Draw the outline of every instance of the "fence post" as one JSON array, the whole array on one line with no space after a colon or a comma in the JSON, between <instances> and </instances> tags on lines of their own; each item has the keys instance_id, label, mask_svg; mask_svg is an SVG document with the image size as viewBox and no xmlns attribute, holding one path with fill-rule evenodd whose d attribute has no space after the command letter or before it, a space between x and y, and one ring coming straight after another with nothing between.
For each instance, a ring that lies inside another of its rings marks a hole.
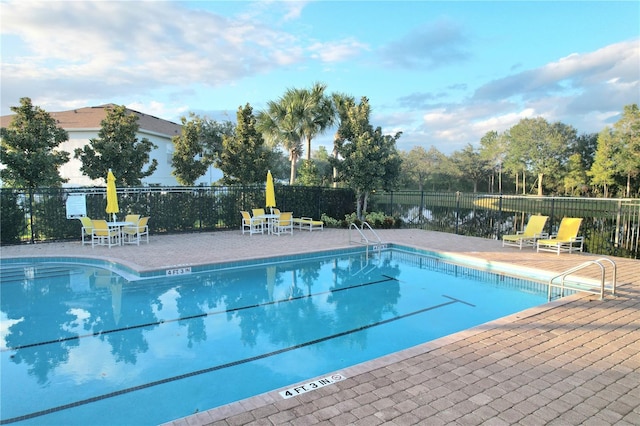
<instances>
[{"instance_id":1,"label":"fence post","mask_svg":"<svg viewBox=\"0 0 640 426\"><path fill-rule=\"evenodd\" d=\"M500 240L501 238L500 232L502 219L503 196L501 192L499 195L499 200L498 219L496 225L497 228L496 231L497 240Z\"/></svg>"},{"instance_id":2,"label":"fence post","mask_svg":"<svg viewBox=\"0 0 640 426\"><path fill-rule=\"evenodd\" d=\"M555 204L555 197L551 197L551 204L549 226L550 227L549 231L549 235L552 235L553 233L554 210Z\"/></svg>"},{"instance_id":3,"label":"fence post","mask_svg":"<svg viewBox=\"0 0 640 426\"><path fill-rule=\"evenodd\" d=\"M619 200L618 201L618 206L616 218L616 222L614 232L615 233L614 240L614 247L617 248L619 247L619 239L621 226L620 224L621 220L622 204L622 199L621 199Z\"/></svg>"},{"instance_id":4,"label":"fence post","mask_svg":"<svg viewBox=\"0 0 640 426\"><path fill-rule=\"evenodd\" d=\"M420 206L419 214L418 218L418 222L421 223L422 223L422 214L424 207L424 191L421 191Z\"/></svg>"},{"instance_id":5,"label":"fence post","mask_svg":"<svg viewBox=\"0 0 640 426\"><path fill-rule=\"evenodd\" d=\"M35 243L35 236L33 214L33 196L34 198L33 188L29 188L29 224L30 228L31 238L30 242L33 244Z\"/></svg>"},{"instance_id":6,"label":"fence post","mask_svg":"<svg viewBox=\"0 0 640 426\"><path fill-rule=\"evenodd\" d=\"M456 236L458 234L459 218L460 198L460 191L456 191L456 217L455 232Z\"/></svg>"}]
</instances>

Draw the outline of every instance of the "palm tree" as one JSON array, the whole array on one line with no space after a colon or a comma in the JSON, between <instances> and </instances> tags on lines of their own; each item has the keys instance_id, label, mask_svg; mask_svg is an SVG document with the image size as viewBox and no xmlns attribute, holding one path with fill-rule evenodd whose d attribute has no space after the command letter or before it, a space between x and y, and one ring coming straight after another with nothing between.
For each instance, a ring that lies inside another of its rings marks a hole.
<instances>
[{"instance_id":1,"label":"palm tree","mask_svg":"<svg viewBox=\"0 0 640 426\"><path fill-rule=\"evenodd\" d=\"M333 104L329 98L323 95L327 85L320 83L315 83L310 90L295 90L294 96L300 106L299 114L301 134L306 140L306 157L307 161L311 161L311 140L318 135L323 133L326 129L332 126L334 122L335 112Z\"/></svg>"},{"instance_id":2,"label":"palm tree","mask_svg":"<svg viewBox=\"0 0 640 426\"><path fill-rule=\"evenodd\" d=\"M303 140L306 142L307 161L311 160L311 140L332 125L334 116L333 105L329 99L323 94L327 86L318 82L310 89L288 89L278 101L270 101L267 105L267 109L258 114L258 127L272 144L281 144L289 153L289 159L291 163L290 185L294 183L296 175L296 163L302 153Z\"/></svg>"},{"instance_id":3,"label":"palm tree","mask_svg":"<svg viewBox=\"0 0 640 426\"><path fill-rule=\"evenodd\" d=\"M259 113L257 117L257 129L262 132L266 140L272 145L276 145L281 144L288 151L291 164L290 184L294 184L296 173L296 164L302 152L301 139L294 117L292 105L287 105L282 97L279 102L269 101L266 110Z\"/></svg>"},{"instance_id":4,"label":"palm tree","mask_svg":"<svg viewBox=\"0 0 640 426\"><path fill-rule=\"evenodd\" d=\"M347 121L348 111L355 106L355 99L351 96L341 93L334 93L331 95L331 99L333 106L333 123L339 125L334 136L334 145L332 155L337 160L338 152L337 153L338 146L338 141L343 138L340 134L342 123ZM335 166L333 168L333 188L337 187L337 170Z\"/></svg>"}]
</instances>

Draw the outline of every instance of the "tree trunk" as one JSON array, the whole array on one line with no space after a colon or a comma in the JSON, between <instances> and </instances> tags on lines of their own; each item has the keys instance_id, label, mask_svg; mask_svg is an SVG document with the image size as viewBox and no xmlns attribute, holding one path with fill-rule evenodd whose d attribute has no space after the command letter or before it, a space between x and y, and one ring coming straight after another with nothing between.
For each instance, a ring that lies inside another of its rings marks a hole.
<instances>
[{"instance_id":1,"label":"tree trunk","mask_svg":"<svg viewBox=\"0 0 640 426\"><path fill-rule=\"evenodd\" d=\"M539 173L538 176L538 196L542 196L543 194L543 187L542 185L544 173Z\"/></svg>"},{"instance_id":2,"label":"tree trunk","mask_svg":"<svg viewBox=\"0 0 640 426\"><path fill-rule=\"evenodd\" d=\"M297 168L297 158L296 154L292 151L291 153L290 151L291 168L290 179L290 185L293 185L295 181Z\"/></svg>"},{"instance_id":3,"label":"tree trunk","mask_svg":"<svg viewBox=\"0 0 640 426\"><path fill-rule=\"evenodd\" d=\"M522 188L523 186L523 190L522 194L525 195L526 195L526 172L527 171L523 170L523 177L522 181L523 183Z\"/></svg>"},{"instance_id":4,"label":"tree trunk","mask_svg":"<svg viewBox=\"0 0 640 426\"><path fill-rule=\"evenodd\" d=\"M333 188L337 188L337 176L338 174L337 169L334 165L333 170ZM334 146L332 154L335 160L338 156L337 149L336 145L334 143Z\"/></svg>"},{"instance_id":5,"label":"tree trunk","mask_svg":"<svg viewBox=\"0 0 640 426\"><path fill-rule=\"evenodd\" d=\"M368 191L364 193L363 204L363 208L361 214L362 212L363 218L362 217L363 221L365 219L364 215L365 216L367 212L368 202L369 193Z\"/></svg>"}]
</instances>

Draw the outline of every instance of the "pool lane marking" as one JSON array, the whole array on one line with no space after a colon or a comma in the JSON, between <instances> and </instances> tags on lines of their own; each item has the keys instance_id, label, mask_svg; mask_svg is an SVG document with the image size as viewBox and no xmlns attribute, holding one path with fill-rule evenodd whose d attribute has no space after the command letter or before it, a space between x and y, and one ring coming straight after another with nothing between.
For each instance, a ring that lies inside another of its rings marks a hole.
<instances>
[{"instance_id":1,"label":"pool lane marking","mask_svg":"<svg viewBox=\"0 0 640 426\"><path fill-rule=\"evenodd\" d=\"M137 391L180 380L232 367L289 352L291 351L355 333L371 328L393 322L429 311L457 303L469 304L447 296L442 295L450 300L450 301L386 319L375 323L365 325L352 329L299 344L263 354L218 365L182 374L120 390L51 408L15 417L7 419L0 420L0 425L8 424L29 419L80 406Z\"/></svg>"},{"instance_id":2,"label":"pool lane marking","mask_svg":"<svg viewBox=\"0 0 640 426\"><path fill-rule=\"evenodd\" d=\"M451 300L465 304L471 307L476 307L476 305L470 303L447 295L442 295L442 296Z\"/></svg>"},{"instance_id":3,"label":"pool lane marking","mask_svg":"<svg viewBox=\"0 0 640 426\"><path fill-rule=\"evenodd\" d=\"M238 311L276 304L283 302L290 302L301 299L314 297L325 294L338 292L392 281L397 279L386 275L382 275L386 279L367 282L341 288L289 298L287 298L250 305L242 306L222 311L214 311L166 320L161 320L132 326L100 331L45 341L9 347L0 350L0 352L12 351L30 348L49 344L53 344L93 337L140 328L151 327L167 323L189 320Z\"/></svg>"}]
</instances>

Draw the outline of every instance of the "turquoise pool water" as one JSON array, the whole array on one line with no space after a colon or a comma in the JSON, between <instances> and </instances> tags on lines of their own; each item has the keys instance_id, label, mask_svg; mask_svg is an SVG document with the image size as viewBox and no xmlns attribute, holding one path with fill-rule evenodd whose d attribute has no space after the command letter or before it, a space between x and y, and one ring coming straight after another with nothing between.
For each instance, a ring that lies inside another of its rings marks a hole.
<instances>
[{"instance_id":1,"label":"turquoise pool water","mask_svg":"<svg viewBox=\"0 0 640 426\"><path fill-rule=\"evenodd\" d=\"M449 263L423 252L396 247L367 255L360 249L232 264L165 271L140 276L116 265L63 259L2 262L0 302L1 424L74 425L103 424L156 424L303 381L432 340L546 302L546 286Z\"/></svg>"}]
</instances>

